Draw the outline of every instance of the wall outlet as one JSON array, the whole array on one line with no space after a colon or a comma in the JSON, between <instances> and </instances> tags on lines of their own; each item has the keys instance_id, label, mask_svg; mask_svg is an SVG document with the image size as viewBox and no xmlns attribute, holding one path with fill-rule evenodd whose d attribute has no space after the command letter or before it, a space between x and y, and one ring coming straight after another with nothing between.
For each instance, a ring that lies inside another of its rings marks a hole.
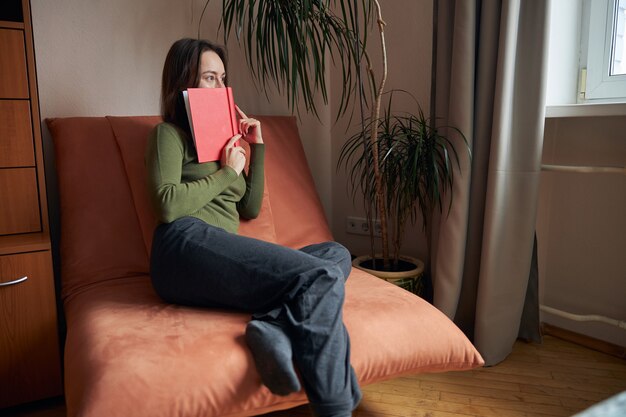
<instances>
[{"instance_id":1,"label":"wall outlet","mask_svg":"<svg viewBox=\"0 0 626 417\"><path fill-rule=\"evenodd\" d=\"M350 234L370 235L369 225L365 218L348 216L346 219L346 232ZM380 223L377 219L373 221L374 232L374 236L381 236Z\"/></svg>"}]
</instances>

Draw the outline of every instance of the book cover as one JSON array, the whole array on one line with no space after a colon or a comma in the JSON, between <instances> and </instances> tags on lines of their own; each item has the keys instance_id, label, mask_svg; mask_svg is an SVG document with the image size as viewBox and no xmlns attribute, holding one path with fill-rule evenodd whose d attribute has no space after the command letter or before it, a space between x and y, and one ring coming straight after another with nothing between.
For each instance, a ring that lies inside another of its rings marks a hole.
<instances>
[{"instance_id":1,"label":"book cover","mask_svg":"<svg viewBox=\"0 0 626 417\"><path fill-rule=\"evenodd\" d=\"M239 133L232 88L227 87L223 88L189 88L183 92L189 123L200 163L220 160L222 150L230 138Z\"/></svg>"}]
</instances>

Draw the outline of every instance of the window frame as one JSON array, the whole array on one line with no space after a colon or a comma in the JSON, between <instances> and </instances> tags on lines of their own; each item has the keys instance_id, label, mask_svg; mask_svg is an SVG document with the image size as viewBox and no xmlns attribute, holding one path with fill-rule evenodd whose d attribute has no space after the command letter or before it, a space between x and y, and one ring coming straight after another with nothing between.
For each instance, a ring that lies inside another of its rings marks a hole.
<instances>
[{"instance_id":1,"label":"window frame","mask_svg":"<svg viewBox=\"0 0 626 417\"><path fill-rule=\"evenodd\" d=\"M584 102L626 102L626 74L616 75L609 75L613 38L613 33L615 25L614 12L618 0L591 0L587 64L585 94Z\"/></svg>"}]
</instances>

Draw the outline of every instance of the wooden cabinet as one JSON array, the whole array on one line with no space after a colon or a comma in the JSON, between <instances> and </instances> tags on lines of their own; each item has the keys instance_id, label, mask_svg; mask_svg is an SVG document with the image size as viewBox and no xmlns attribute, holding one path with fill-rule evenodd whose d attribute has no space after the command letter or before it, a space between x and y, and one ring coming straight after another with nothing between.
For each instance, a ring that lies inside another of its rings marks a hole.
<instances>
[{"instance_id":1,"label":"wooden cabinet","mask_svg":"<svg viewBox=\"0 0 626 417\"><path fill-rule=\"evenodd\" d=\"M0 404L17 404L43 398L55 396L60 394L58 383L50 383L60 379L58 342L56 316L56 304L53 296L54 290L51 259L49 251L41 251L0 256L0 286L0 306L0 333L3 337L0 341L0 374L3 380L3 388L0 392Z\"/></svg>"},{"instance_id":2,"label":"wooden cabinet","mask_svg":"<svg viewBox=\"0 0 626 417\"><path fill-rule=\"evenodd\" d=\"M24 40L25 30L17 28L2 28L0 31L0 42L3 52L0 56L0 73L3 77L0 77L0 96L8 98L21 99L29 99L29 94L26 59L25 38Z\"/></svg>"},{"instance_id":3,"label":"wooden cabinet","mask_svg":"<svg viewBox=\"0 0 626 417\"><path fill-rule=\"evenodd\" d=\"M0 168L17 167L26 166L35 167L35 155L32 132L32 125L30 113L30 102L27 100L0 100Z\"/></svg>"},{"instance_id":4,"label":"wooden cabinet","mask_svg":"<svg viewBox=\"0 0 626 417\"><path fill-rule=\"evenodd\" d=\"M0 409L19 404L60 395L62 390L56 303L49 232L36 73L29 0L1 0L0 5L0 386Z\"/></svg>"},{"instance_id":5,"label":"wooden cabinet","mask_svg":"<svg viewBox=\"0 0 626 417\"><path fill-rule=\"evenodd\" d=\"M0 201L4 202L0 208L0 234L6 235L9 234L37 232L41 230L39 203L35 168L13 168L11 169L0 169L0 197ZM10 195L10 200L6 200Z\"/></svg>"}]
</instances>

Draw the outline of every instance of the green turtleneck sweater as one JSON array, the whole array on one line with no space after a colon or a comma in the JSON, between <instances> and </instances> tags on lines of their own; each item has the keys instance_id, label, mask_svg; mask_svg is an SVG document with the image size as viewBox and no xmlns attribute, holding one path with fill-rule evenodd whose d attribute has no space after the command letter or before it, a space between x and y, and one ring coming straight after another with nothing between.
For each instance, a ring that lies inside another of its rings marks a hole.
<instances>
[{"instance_id":1,"label":"green turtleneck sweater","mask_svg":"<svg viewBox=\"0 0 626 417\"><path fill-rule=\"evenodd\" d=\"M219 161L203 163L198 163L195 148L192 142L184 132L173 124L161 123L154 128L149 136L145 157L149 195L159 223L168 223L185 216L192 216L233 233L237 232L239 224L239 216L246 218L255 218L259 213L263 196L264 179L264 144L250 144L252 152L248 174L237 175L236 171L227 166L222 167Z\"/></svg>"}]
</instances>

